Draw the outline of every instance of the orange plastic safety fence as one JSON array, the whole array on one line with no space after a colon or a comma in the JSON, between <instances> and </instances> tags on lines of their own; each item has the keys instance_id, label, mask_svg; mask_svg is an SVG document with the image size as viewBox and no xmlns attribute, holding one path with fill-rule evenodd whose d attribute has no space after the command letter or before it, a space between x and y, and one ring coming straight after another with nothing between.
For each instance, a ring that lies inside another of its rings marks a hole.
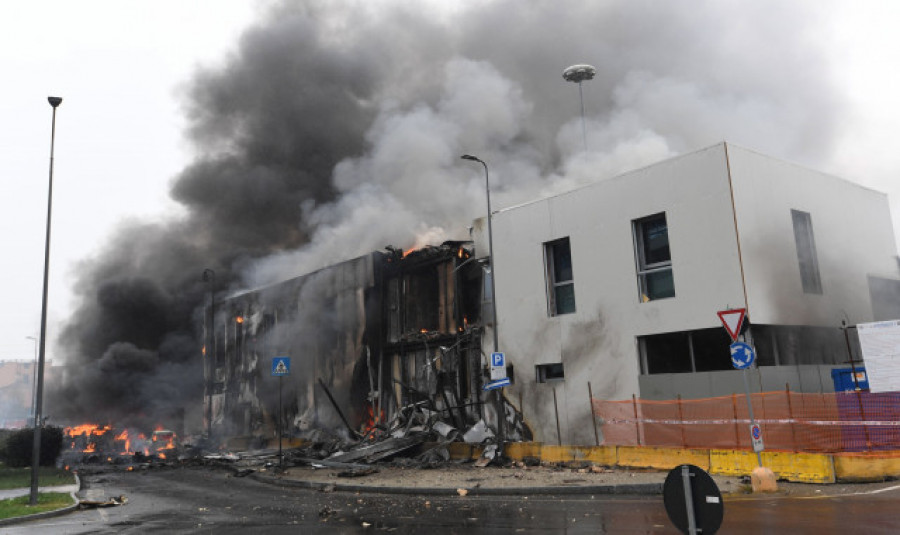
<instances>
[{"instance_id":1,"label":"orange plastic safety fence","mask_svg":"<svg viewBox=\"0 0 900 535\"><path fill-rule=\"evenodd\" d=\"M785 391L751 394L755 421L760 425L766 450L809 452L868 452L900 449L900 394L859 392L812 394ZM703 399L655 401L637 399L618 401L592 400L594 413L602 423L603 443L607 445L637 445L700 448L744 449L750 447L750 418L745 394Z\"/></svg>"}]
</instances>

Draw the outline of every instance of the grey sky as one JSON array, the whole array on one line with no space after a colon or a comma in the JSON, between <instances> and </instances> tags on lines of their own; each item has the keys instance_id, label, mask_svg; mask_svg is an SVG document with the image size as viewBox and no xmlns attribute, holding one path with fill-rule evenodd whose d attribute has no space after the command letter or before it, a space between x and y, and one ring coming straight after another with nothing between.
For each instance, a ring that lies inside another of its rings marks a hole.
<instances>
[{"instance_id":1,"label":"grey sky","mask_svg":"<svg viewBox=\"0 0 900 535\"><path fill-rule=\"evenodd\" d=\"M477 172L442 164L463 147L498 162L497 185L528 185L499 195L495 208L521 199L522 192L546 193L725 140L850 179L890 194L896 222L900 214L899 151L892 150L891 135L900 118L897 103L899 47L893 26L900 8L889 0L862 2L683 2L660 11L656 2L607 2L554 12L555 2L465 2L475 8L457 31L403 28L408 21L440 21L468 13L464 7L440 14L413 9L385 13L390 2L358 2L358 9L332 10L336 49L355 34L339 29L348 23L372 41L368 57L360 35L353 51L360 63L354 81L375 84L359 91L370 99L371 120L331 176L338 198L306 207L304 224L313 241L309 248L287 250L241 268L247 283L264 283L342 256L348 249L333 246L352 240L357 247L380 248L388 235L400 247L459 233L444 224L459 215L452 209L481 198ZM0 311L0 359L31 358L39 321L50 124L49 94L65 98L58 112L51 293L51 341L72 311L72 286L79 261L99 255L123 220L162 221L186 215L167 195L172 181L200 154L212 154L230 143L228 95L194 96L193 124L185 120L185 93L198 65L227 85L242 78L227 69L261 65L262 58L233 61L243 29L258 20L259 2L102 1L74 3L61 0L7 3L0 7L0 55L6 76L0 107L0 194L2 269L7 288ZM593 62L602 74L584 88L593 153L578 155L577 90L560 78L566 65ZM271 23L256 38L276 37L280 27L287 43L297 44L296 21L286 18L282 25ZM593 35L566 35L586 13L603 21ZM279 95L249 69L244 94ZM356 238L356 231L382 221L378 208L397 215L364 241ZM446 202L417 209L410 207L422 186ZM522 39L555 44L523 55ZM194 131L190 143L182 132L189 123L211 131ZM177 190L184 200L206 191L184 187ZM267 50L268 43L244 44L244 50ZM416 70L423 58L438 58L441 62ZM471 104L473 95L493 95L496 99ZM235 226L233 239L252 241ZM335 51L335 61L348 59Z\"/></svg>"}]
</instances>

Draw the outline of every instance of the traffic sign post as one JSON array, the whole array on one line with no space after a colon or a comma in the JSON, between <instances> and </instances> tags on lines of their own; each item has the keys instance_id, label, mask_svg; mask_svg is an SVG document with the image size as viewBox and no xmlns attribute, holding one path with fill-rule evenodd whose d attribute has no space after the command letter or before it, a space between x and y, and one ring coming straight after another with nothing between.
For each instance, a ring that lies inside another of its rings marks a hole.
<instances>
[{"instance_id":1,"label":"traffic sign post","mask_svg":"<svg viewBox=\"0 0 900 535\"><path fill-rule=\"evenodd\" d=\"M761 430L758 424L753 423L750 427L750 432L753 450L759 454L759 452L763 451L764 447Z\"/></svg>"},{"instance_id":2,"label":"traffic sign post","mask_svg":"<svg viewBox=\"0 0 900 535\"><path fill-rule=\"evenodd\" d=\"M746 315L746 308L739 308L720 311L716 313L733 342L730 346L731 361L734 368L741 371L745 388L745 395L751 424L750 428L751 442L752 447L757 456L758 466L762 468L761 453L763 446L761 430L755 421L747 371L754 364L756 356L754 348L749 343L737 341Z\"/></svg>"},{"instance_id":3,"label":"traffic sign post","mask_svg":"<svg viewBox=\"0 0 900 535\"><path fill-rule=\"evenodd\" d=\"M282 386L282 378L290 374L290 365L291 361L290 357L281 356L272 358L272 376L278 377L279 391L278 400L279 398L278 423L277 430L278 428L279 462L279 466L283 471L283 456L282 449L283 429Z\"/></svg>"},{"instance_id":4,"label":"traffic sign post","mask_svg":"<svg viewBox=\"0 0 900 535\"><path fill-rule=\"evenodd\" d=\"M752 346L743 342L736 342L730 345L731 360L734 368L741 370L749 368L755 360L755 352Z\"/></svg>"},{"instance_id":5,"label":"traffic sign post","mask_svg":"<svg viewBox=\"0 0 900 535\"><path fill-rule=\"evenodd\" d=\"M734 343L736 342L746 315L746 308L740 308L738 309L730 309L717 312L717 315Z\"/></svg>"},{"instance_id":6,"label":"traffic sign post","mask_svg":"<svg viewBox=\"0 0 900 535\"><path fill-rule=\"evenodd\" d=\"M511 384L510 380L507 376L505 353L501 352L492 352L490 359L490 381L482 387L484 391L488 391L498 389L507 386Z\"/></svg>"},{"instance_id":7,"label":"traffic sign post","mask_svg":"<svg viewBox=\"0 0 900 535\"><path fill-rule=\"evenodd\" d=\"M506 366L505 353L501 352L492 352L491 357L490 378L492 382L503 379L507 377Z\"/></svg>"}]
</instances>

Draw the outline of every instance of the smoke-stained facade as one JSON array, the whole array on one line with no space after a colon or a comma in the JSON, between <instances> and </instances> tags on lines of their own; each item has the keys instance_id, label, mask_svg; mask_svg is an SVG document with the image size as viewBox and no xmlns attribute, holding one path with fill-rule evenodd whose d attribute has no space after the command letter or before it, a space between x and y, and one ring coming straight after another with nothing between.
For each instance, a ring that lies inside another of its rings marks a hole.
<instances>
[{"instance_id":1,"label":"smoke-stained facade","mask_svg":"<svg viewBox=\"0 0 900 535\"><path fill-rule=\"evenodd\" d=\"M728 143L721 143L559 195L499 211L493 221L500 346L520 371L518 383L507 389L509 396L522 396L525 415L540 441L556 441L559 428L563 443L588 444L594 441L588 395L604 400L696 398L744 393L742 373L733 369L729 347L731 341L716 312L741 307L748 313L746 340L755 346L757 357L751 388L755 391L776 391L833 392L831 369L849 366L848 347L841 326L890 319L881 315L894 293L872 291L900 281L889 206L885 194ZM484 242L484 233L475 236L477 246ZM850 346L858 363L859 350ZM559 417L553 412L558 397Z\"/></svg>"},{"instance_id":2,"label":"smoke-stained facade","mask_svg":"<svg viewBox=\"0 0 900 535\"><path fill-rule=\"evenodd\" d=\"M480 345L481 265L472 261L472 245L466 242L450 242L406 252L391 248L329 266L315 272L215 303L215 326L205 325L207 340L216 339L209 354L205 406L212 402L212 434L221 438L243 437L258 444L275 438L278 426L279 380L282 384L283 427L287 437L307 437L321 432L352 438L373 424L394 421L399 411L422 403L462 430L481 419L482 354ZM285 378L272 377L272 358L281 356L291 357L291 374Z\"/></svg>"},{"instance_id":3,"label":"smoke-stained facade","mask_svg":"<svg viewBox=\"0 0 900 535\"><path fill-rule=\"evenodd\" d=\"M405 248L468 238L465 226L484 213L483 170L459 161L460 154L475 154L489 163L494 207L501 208L550 195L725 138L804 161L825 159L831 150L844 97L834 90L824 57L802 29L812 27L816 11L774 2L716 2L692 10L671 2L533 2L525 6L511 0L464 3L440 10L400 1L314 0L273 4L218 64L200 67L180 92L187 121L186 140L194 161L172 179L171 196L179 205L178 215L162 221L126 221L104 249L92 252L72 275L76 307L57 345L68 370L65 380L48 387L47 412L62 420L95 420L152 426L205 396L201 333L209 288L200 276L206 268L216 272L216 301L250 288L262 288L396 244ZM559 76L567 65L586 62L597 66L597 77L584 85L586 151L576 89ZM261 320L237 333L245 338L269 327ZM340 343L356 351L365 342L357 335ZM412 339L395 343L414 352Z\"/></svg>"}]
</instances>

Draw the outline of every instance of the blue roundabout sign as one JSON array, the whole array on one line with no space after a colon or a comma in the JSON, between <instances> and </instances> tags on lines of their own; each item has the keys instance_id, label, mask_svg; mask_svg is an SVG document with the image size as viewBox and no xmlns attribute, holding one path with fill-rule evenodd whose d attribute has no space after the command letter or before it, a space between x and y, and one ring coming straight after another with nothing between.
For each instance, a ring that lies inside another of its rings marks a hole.
<instances>
[{"instance_id":1,"label":"blue roundabout sign","mask_svg":"<svg viewBox=\"0 0 900 535\"><path fill-rule=\"evenodd\" d=\"M745 369L750 367L755 360L755 352L749 344L742 342L736 342L730 345L730 350L732 363L735 369Z\"/></svg>"}]
</instances>

